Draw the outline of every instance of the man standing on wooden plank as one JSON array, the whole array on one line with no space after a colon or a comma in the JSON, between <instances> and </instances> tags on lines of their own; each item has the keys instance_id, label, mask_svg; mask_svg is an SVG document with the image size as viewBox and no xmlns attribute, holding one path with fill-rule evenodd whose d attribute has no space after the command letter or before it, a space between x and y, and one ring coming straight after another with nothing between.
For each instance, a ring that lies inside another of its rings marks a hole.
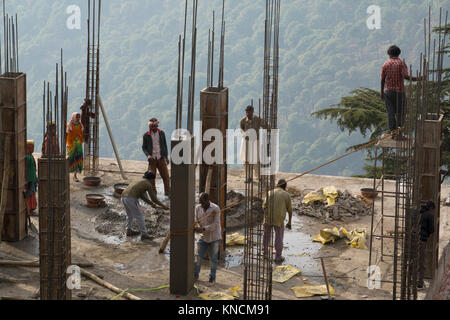
<instances>
[{"instance_id":1,"label":"man standing on wooden plank","mask_svg":"<svg viewBox=\"0 0 450 320\"><path fill-rule=\"evenodd\" d=\"M383 64L381 72L381 98L384 102L385 100L388 117L389 130L392 132L402 127L404 123L404 118L406 99L404 80L417 81L421 80L421 78L413 77L409 76L407 64L399 58L401 52L400 48L395 45L388 48L387 54L391 58ZM392 137L395 139L403 138L401 134L397 134Z\"/></svg>"}]
</instances>

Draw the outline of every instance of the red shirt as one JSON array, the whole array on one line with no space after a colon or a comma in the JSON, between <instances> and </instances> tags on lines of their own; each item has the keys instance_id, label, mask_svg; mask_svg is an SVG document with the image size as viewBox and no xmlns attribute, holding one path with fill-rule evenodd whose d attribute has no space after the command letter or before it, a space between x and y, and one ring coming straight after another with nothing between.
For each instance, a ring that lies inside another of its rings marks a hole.
<instances>
[{"instance_id":1,"label":"red shirt","mask_svg":"<svg viewBox=\"0 0 450 320\"><path fill-rule=\"evenodd\" d=\"M391 58L383 64L381 74L381 78L385 80L385 90L391 90L399 92L405 92L404 81L405 78L408 74L408 70L407 66L404 61L396 57L395 58Z\"/></svg>"}]
</instances>

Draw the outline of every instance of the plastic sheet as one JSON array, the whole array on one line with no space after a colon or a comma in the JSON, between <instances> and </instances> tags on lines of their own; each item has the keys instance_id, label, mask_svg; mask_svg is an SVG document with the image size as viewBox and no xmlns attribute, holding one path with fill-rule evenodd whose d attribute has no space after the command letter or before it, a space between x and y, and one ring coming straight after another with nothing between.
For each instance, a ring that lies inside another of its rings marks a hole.
<instances>
[{"instance_id":1,"label":"plastic sheet","mask_svg":"<svg viewBox=\"0 0 450 320\"><path fill-rule=\"evenodd\" d=\"M303 203L307 204L312 202L319 201L323 203L327 203L328 206L331 206L335 204L335 200L338 195L337 189L333 186L326 186L328 187L324 187L317 191L311 192L306 195L303 200Z\"/></svg>"},{"instance_id":2,"label":"plastic sheet","mask_svg":"<svg viewBox=\"0 0 450 320\"><path fill-rule=\"evenodd\" d=\"M245 245L245 236L241 234L237 233L232 233L234 234L227 235L226 238L226 246L241 245Z\"/></svg>"},{"instance_id":3,"label":"plastic sheet","mask_svg":"<svg viewBox=\"0 0 450 320\"><path fill-rule=\"evenodd\" d=\"M274 282L283 283L287 281L297 274L301 274L302 271L299 269L290 265L283 265L281 266L277 266L273 272L272 275L272 281Z\"/></svg>"},{"instance_id":4,"label":"plastic sheet","mask_svg":"<svg viewBox=\"0 0 450 320\"><path fill-rule=\"evenodd\" d=\"M327 290L326 285L304 285L302 286L296 286L291 288L294 292L295 296L298 298L303 298L310 297L318 295L328 295L328 291ZM330 284L329 286L330 294L332 295L336 295L336 293L334 289Z\"/></svg>"}]
</instances>

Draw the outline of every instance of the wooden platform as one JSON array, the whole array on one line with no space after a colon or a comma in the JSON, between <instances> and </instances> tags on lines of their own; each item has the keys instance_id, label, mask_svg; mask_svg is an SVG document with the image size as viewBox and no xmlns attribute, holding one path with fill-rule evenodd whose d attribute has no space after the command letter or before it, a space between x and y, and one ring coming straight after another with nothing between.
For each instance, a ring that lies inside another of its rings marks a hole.
<instances>
[{"instance_id":1,"label":"wooden platform","mask_svg":"<svg viewBox=\"0 0 450 320\"><path fill-rule=\"evenodd\" d=\"M411 145L408 140L410 137L409 136L405 136L406 140L395 140L390 137L384 140L379 141L376 145L377 147L382 148L402 149L408 149L410 145L411 147L414 146L415 140L414 142L415 138L413 137L411 138L412 140Z\"/></svg>"}]
</instances>

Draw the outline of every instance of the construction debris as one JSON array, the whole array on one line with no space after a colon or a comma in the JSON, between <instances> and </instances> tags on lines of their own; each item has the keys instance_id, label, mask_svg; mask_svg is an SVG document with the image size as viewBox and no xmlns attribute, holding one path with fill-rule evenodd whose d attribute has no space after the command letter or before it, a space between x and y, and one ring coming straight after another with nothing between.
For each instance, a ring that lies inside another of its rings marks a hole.
<instances>
[{"instance_id":1,"label":"construction debris","mask_svg":"<svg viewBox=\"0 0 450 320\"><path fill-rule=\"evenodd\" d=\"M241 202L241 204L237 206L231 208L225 211L227 221L226 226L227 231L234 230L241 228L245 226L245 214L246 204L244 200L245 196L242 194L232 190L227 193L227 204ZM264 213L262 207L262 199L255 197L253 199L252 214L253 218L252 218L255 223L260 223L263 221Z\"/></svg>"},{"instance_id":2,"label":"construction debris","mask_svg":"<svg viewBox=\"0 0 450 320\"><path fill-rule=\"evenodd\" d=\"M276 282L283 283L287 281L296 275L301 274L302 271L299 269L290 265L283 265L281 266L277 266L273 272L272 277L272 281Z\"/></svg>"},{"instance_id":3,"label":"construction debris","mask_svg":"<svg viewBox=\"0 0 450 320\"><path fill-rule=\"evenodd\" d=\"M309 193L303 197L293 199L293 211L301 215L305 215L327 220L339 220L341 221L357 219L361 216L370 215L371 213L371 208L367 202L360 198L352 196L346 189L344 192L338 191L333 187L326 187L314 192Z\"/></svg>"}]
</instances>

